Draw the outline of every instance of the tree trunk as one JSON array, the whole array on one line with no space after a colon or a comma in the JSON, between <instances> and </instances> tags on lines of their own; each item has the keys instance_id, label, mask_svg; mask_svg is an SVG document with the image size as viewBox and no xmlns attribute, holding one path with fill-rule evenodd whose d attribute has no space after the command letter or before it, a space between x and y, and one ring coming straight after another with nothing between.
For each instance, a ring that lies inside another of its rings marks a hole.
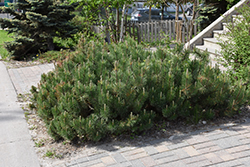
<instances>
[{"instance_id":1,"label":"tree trunk","mask_svg":"<svg viewBox=\"0 0 250 167\"><path fill-rule=\"evenodd\" d=\"M122 42L123 36L124 22L124 15L126 6L124 3L122 13L121 25L120 32L120 37L119 41Z\"/></svg>"},{"instance_id":2,"label":"tree trunk","mask_svg":"<svg viewBox=\"0 0 250 167\"><path fill-rule=\"evenodd\" d=\"M162 20L163 20L164 14L164 4L162 2L162 7L161 14L162 12L161 19Z\"/></svg>"},{"instance_id":3,"label":"tree trunk","mask_svg":"<svg viewBox=\"0 0 250 167\"><path fill-rule=\"evenodd\" d=\"M183 19L186 23L188 20L186 16L184 8L183 9L184 4L182 5L180 5L183 15L184 19L182 17L182 21Z\"/></svg>"},{"instance_id":4,"label":"tree trunk","mask_svg":"<svg viewBox=\"0 0 250 167\"><path fill-rule=\"evenodd\" d=\"M120 21L119 16L119 8L116 8L116 25L115 23L116 27L116 33L115 31L116 40L118 43L119 35L119 19Z\"/></svg>"},{"instance_id":5,"label":"tree trunk","mask_svg":"<svg viewBox=\"0 0 250 167\"><path fill-rule=\"evenodd\" d=\"M150 5L149 12L149 23L151 20L151 7Z\"/></svg>"},{"instance_id":6,"label":"tree trunk","mask_svg":"<svg viewBox=\"0 0 250 167\"><path fill-rule=\"evenodd\" d=\"M195 0L193 6L193 13L191 21L188 29L189 29L187 41L188 44L186 49L190 48L190 40L193 30L194 21L196 17L196 13L199 13L197 12L196 11L197 1L199 0Z\"/></svg>"},{"instance_id":7,"label":"tree trunk","mask_svg":"<svg viewBox=\"0 0 250 167\"><path fill-rule=\"evenodd\" d=\"M196 20L199 16L199 12L195 12L193 10L193 15L195 13L195 18ZM194 0L196 1L196 5L198 8L200 4L199 5L199 0L196 0L198 1ZM196 28L197 30L197 25L200 30L200 23L201 22L197 23Z\"/></svg>"},{"instance_id":8,"label":"tree trunk","mask_svg":"<svg viewBox=\"0 0 250 167\"><path fill-rule=\"evenodd\" d=\"M179 0L176 0L176 7L175 20L178 20L179 14Z\"/></svg>"},{"instance_id":9,"label":"tree trunk","mask_svg":"<svg viewBox=\"0 0 250 167\"><path fill-rule=\"evenodd\" d=\"M107 34L107 39L110 43L111 41L112 40L113 43L114 41L114 39L112 33L112 28L109 18L110 17L108 11L107 12L108 8L104 8L107 20L107 24L108 26L107 31L108 29ZM110 34L111 36L111 40L110 39Z\"/></svg>"},{"instance_id":10,"label":"tree trunk","mask_svg":"<svg viewBox=\"0 0 250 167\"><path fill-rule=\"evenodd\" d=\"M50 38L47 38L47 47L49 51L51 51L55 49L55 46L53 42L53 38L52 37L48 37Z\"/></svg>"}]
</instances>

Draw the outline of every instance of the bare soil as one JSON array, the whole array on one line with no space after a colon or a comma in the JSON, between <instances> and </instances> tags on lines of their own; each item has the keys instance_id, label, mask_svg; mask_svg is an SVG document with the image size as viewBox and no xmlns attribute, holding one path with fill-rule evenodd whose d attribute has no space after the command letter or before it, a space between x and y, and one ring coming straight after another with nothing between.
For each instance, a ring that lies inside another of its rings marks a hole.
<instances>
[{"instance_id":1,"label":"bare soil","mask_svg":"<svg viewBox=\"0 0 250 167\"><path fill-rule=\"evenodd\" d=\"M26 67L33 66L45 63L44 61L37 59L39 60L32 60L22 61L18 61L10 59L7 59L4 61L3 62L5 65L7 69L11 69L16 68Z\"/></svg>"}]
</instances>

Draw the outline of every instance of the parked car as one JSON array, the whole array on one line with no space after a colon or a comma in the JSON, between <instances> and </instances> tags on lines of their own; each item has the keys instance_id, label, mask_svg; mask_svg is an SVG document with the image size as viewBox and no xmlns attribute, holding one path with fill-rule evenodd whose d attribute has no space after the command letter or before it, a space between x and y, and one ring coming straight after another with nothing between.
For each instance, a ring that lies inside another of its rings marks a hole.
<instances>
[{"instance_id":1,"label":"parked car","mask_svg":"<svg viewBox=\"0 0 250 167\"><path fill-rule=\"evenodd\" d=\"M134 22L144 22L149 21L149 9L141 8L136 9L133 13L132 11L131 17L131 21ZM162 11L159 9L151 9L151 20L161 20ZM163 13L163 20L174 20L175 18L176 17L172 15L165 11ZM178 19L180 20L183 18L179 17Z\"/></svg>"},{"instance_id":2,"label":"parked car","mask_svg":"<svg viewBox=\"0 0 250 167\"><path fill-rule=\"evenodd\" d=\"M132 8L126 8L125 13L128 15L132 15L130 14L134 11L133 10ZM122 8L119 8L119 12L122 12Z\"/></svg>"}]
</instances>

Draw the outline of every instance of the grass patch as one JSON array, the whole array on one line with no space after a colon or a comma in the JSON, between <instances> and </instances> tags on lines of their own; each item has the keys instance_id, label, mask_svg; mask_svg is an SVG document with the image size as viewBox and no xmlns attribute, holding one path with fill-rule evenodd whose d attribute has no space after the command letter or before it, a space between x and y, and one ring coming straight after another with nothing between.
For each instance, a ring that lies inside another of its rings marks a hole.
<instances>
[{"instance_id":1,"label":"grass patch","mask_svg":"<svg viewBox=\"0 0 250 167\"><path fill-rule=\"evenodd\" d=\"M9 54L8 52L4 47L4 42L12 41L13 39L10 37L11 36L6 33L8 32L4 30L0 30L0 55L1 55L3 59L7 58Z\"/></svg>"},{"instance_id":2,"label":"grass patch","mask_svg":"<svg viewBox=\"0 0 250 167\"><path fill-rule=\"evenodd\" d=\"M62 158L62 155L58 154L56 154L55 150L47 150L45 154L44 153L44 157L53 158L58 158L58 159Z\"/></svg>"},{"instance_id":3,"label":"grass patch","mask_svg":"<svg viewBox=\"0 0 250 167\"><path fill-rule=\"evenodd\" d=\"M45 157L53 158L55 154L55 152L50 150L47 150L47 151L44 156Z\"/></svg>"},{"instance_id":4,"label":"grass patch","mask_svg":"<svg viewBox=\"0 0 250 167\"><path fill-rule=\"evenodd\" d=\"M45 145L44 144L45 140L43 139L42 139L37 142L35 142L35 146L37 147L41 147ZM53 152L50 151L45 154L48 154L49 155ZM46 156L47 156L48 155L46 155Z\"/></svg>"}]
</instances>

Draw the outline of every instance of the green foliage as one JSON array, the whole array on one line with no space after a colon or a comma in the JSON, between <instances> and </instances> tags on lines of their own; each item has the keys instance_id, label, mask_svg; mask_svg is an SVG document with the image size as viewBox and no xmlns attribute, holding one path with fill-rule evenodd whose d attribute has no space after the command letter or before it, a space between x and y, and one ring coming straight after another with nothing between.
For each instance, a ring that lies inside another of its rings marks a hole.
<instances>
[{"instance_id":1,"label":"green foliage","mask_svg":"<svg viewBox=\"0 0 250 167\"><path fill-rule=\"evenodd\" d=\"M227 9L229 9L240 1L241 0L226 0L228 4L227 7ZM220 0L220 1L221 1L222 0Z\"/></svg>"},{"instance_id":2,"label":"green foliage","mask_svg":"<svg viewBox=\"0 0 250 167\"><path fill-rule=\"evenodd\" d=\"M146 47L153 47L162 46L166 45L165 41L159 40L155 40L157 41L149 42L145 42L141 41L141 45L144 45Z\"/></svg>"},{"instance_id":3,"label":"green foliage","mask_svg":"<svg viewBox=\"0 0 250 167\"><path fill-rule=\"evenodd\" d=\"M81 17L76 17L75 19L76 21L80 19L81 19L82 23L81 25L84 30L84 34L85 34L85 32L88 37L92 37L97 33L93 30L93 26L99 26L101 25L106 27L104 28L102 33L107 33L106 35L110 37L112 43L113 42L118 42L120 38L119 39L121 28L121 11L119 14L119 8L123 8L123 5L127 6L133 4L134 1L130 0L108 0L104 1L94 0L67 0L73 3L76 2L79 4L78 8L81 13Z\"/></svg>"},{"instance_id":4,"label":"green foliage","mask_svg":"<svg viewBox=\"0 0 250 167\"><path fill-rule=\"evenodd\" d=\"M89 42L82 38L79 44L79 49L75 52L69 52L65 61L59 62L54 72L42 75L41 81L38 87L32 87L33 98L30 107L36 109L38 114L46 123L49 133L56 139L63 138L67 140L71 140L79 138L97 141L108 135L117 135L125 132L138 133L150 128L154 123L156 116L161 119L175 120L181 118L191 122L197 123L200 119L210 119L219 115L233 115L241 105L245 102L244 93L245 87L232 86L227 78L227 75L220 72L218 68L213 69L208 64L208 56L199 52L191 53L196 57L193 61L189 59L190 51L183 51L181 46L177 46L174 50L167 48L162 48L154 52L147 51L130 38L123 43L106 45L101 42Z\"/></svg>"},{"instance_id":5,"label":"green foliage","mask_svg":"<svg viewBox=\"0 0 250 167\"><path fill-rule=\"evenodd\" d=\"M61 50L59 51L49 51L40 55L37 55L37 58L41 60L40 61L50 62L57 61L55 62L60 61L61 61L65 59L67 57L68 53L68 51L66 50Z\"/></svg>"},{"instance_id":6,"label":"green foliage","mask_svg":"<svg viewBox=\"0 0 250 167\"><path fill-rule=\"evenodd\" d=\"M90 25L86 23L85 17L78 15L76 15L71 21L73 25L74 25L79 29L77 30L82 31L87 30L85 28L89 26L90 26Z\"/></svg>"},{"instance_id":7,"label":"green foliage","mask_svg":"<svg viewBox=\"0 0 250 167\"><path fill-rule=\"evenodd\" d=\"M224 66L229 67L228 73L230 74L232 80L240 81L245 84L249 85L250 63L250 57L249 59L250 51L250 37L249 39L250 31L249 33L250 27L250 5L246 5L237 11L243 15L241 15L236 18L239 20L228 24L228 27L229 31L225 34L228 38L229 39L225 41L220 43L221 47L222 47L221 54L223 55L223 59L222 61Z\"/></svg>"},{"instance_id":8,"label":"green foliage","mask_svg":"<svg viewBox=\"0 0 250 167\"><path fill-rule=\"evenodd\" d=\"M50 158L51 158L55 155L54 151L47 150L44 156Z\"/></svg>"},{"instance_id":9,"label":"green foliage","mask_svg":"<svg viewBox=\"0 0 250 167\"><path fill-rule=\"evenodd\" d=\"M67 39L60 37L54 37L54 41L53 39L55 45L60 48L63 49L69 49L74 50L76 45L77 45L78 41L80 38L82 34L83 33L79 32L77 33L71 36L73 37L69 38L65 38Z\"/></svg>"},{"instance_id":10,"label":"green foliage","mask_svg":"<svg viewBox=\"0 0 250 167\"><path fill-rule=\"evenodd\" d=\"M34 0L30 1L26 0L20 0L16 3L10 4L10 7L3 7L3 12L10 13L13 17L13 19L6 19L0 18L0 24L2 28L8 28L7 32L15 34L14 41L5 43L6 49L13 55L15 59L21 59L26 57L31 54L37 54L40 50L40 52L44 52L48 50L53 50L57 49L55 44L53 42L53 37L66 38L71 38L77 31L76 27L70 24L70 20L75 16L69 13L74 10L75 4L70 5L64 4L50 0ZM24 12L18 12L16 9L23 11Z\"/></svg>"},{"instance_id":11,"label":"green foliage","mask_svg":"<svg viewBox=\"0 0 250 167\"><path fill-rule=\"evenodd\" d=\"M29 117L30 113L28 112L24 112L26 121L30 118Z\"/></svg>"},{"instance_id":12,"label":"green foliage","mask_svg":"<svg viewBox=\"0 0 250 167\"><path fill-rule=\"evenodd\" d=\"M61 154L56 154L56 152L53 148L52 150L47 150L45 154L44 153L44 157L53 158L51 159L55 158L58 158L59 159L63 157Z\"/></svg>"},{"instance_id":13,"label":"green foliage","mask_svg":"<svg viewBox=\"0 0 250 167\"><path fill-rule=\"evenodd\" d=\"M37 147L41 147L45 145L44 144L45 140L43 139L42 139L37 142L35 142L35 146Z\"/></svg>"}]
</instances>

